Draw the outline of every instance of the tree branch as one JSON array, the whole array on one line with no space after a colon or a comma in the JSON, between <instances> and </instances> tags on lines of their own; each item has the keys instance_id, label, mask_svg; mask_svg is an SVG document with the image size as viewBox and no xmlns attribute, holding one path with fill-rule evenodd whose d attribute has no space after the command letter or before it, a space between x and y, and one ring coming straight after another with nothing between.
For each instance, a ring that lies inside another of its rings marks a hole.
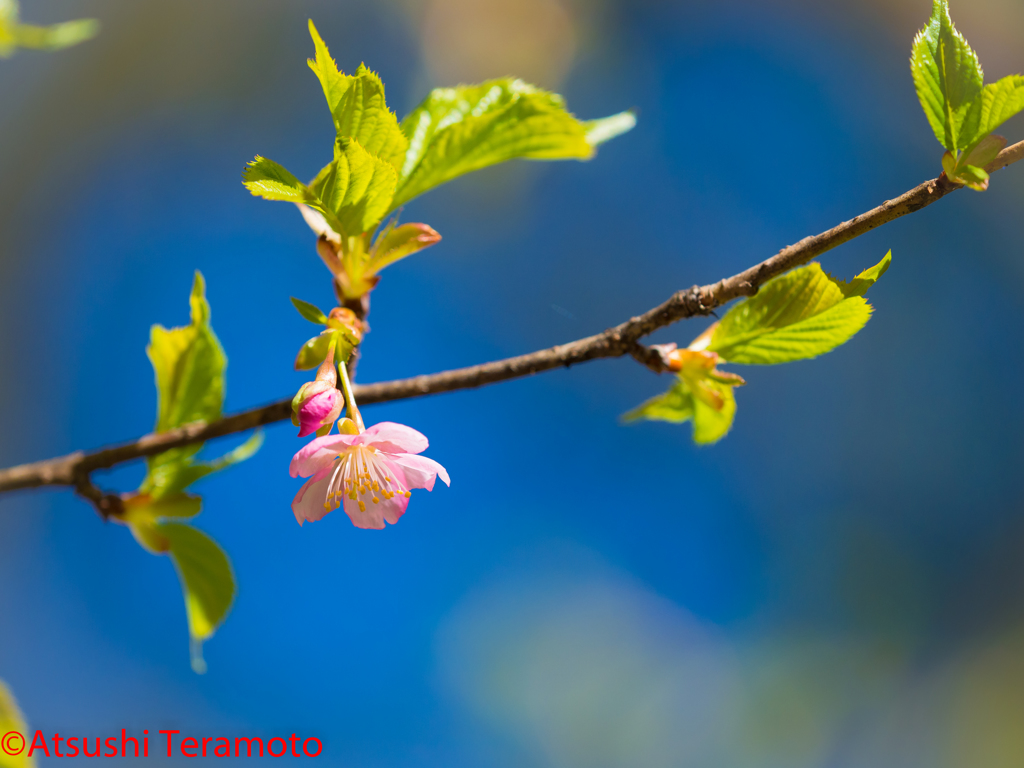
<instances>
[{"instance_id":1,"label":"tree branch","mask_svg":"<svg viewBox=\"0 0 1024 768\"><path fill-rule=\"evenodd\" d=\"M662 304L605 332L557 346L507 359L439 373L354 387L356 399L365 405L477 387L598 359L630 355L649 368L661 372L659 356L638 342L642 337L682 319L705 314L738 297L755 295L763 283L877 227L930 205L961 186L949 181L943 174L876 208L816 236L806 238L757 265L713 284L678 291ZM0 493L43 486L73 486L93 502L102 515L113 497L103 496L88 480L92 472L196 442L221 437L290 418L290 398L229 416L209 424L198 423L157 434L149 434L131 442L87 453L80 451L61 457L0 470ZM1024 141L1004 149L987 169L991 174L1024 158Z\"/></svg>"}]
</instances>

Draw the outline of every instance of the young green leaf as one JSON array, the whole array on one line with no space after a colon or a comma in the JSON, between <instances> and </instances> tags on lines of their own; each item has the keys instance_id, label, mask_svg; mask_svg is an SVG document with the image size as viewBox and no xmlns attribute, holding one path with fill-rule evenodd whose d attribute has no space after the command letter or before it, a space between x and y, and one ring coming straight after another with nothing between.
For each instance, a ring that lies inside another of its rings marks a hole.
<instances>
[{"instance_id":1,"label":"young green leaf","mask_svg":"<svg viewBox=\"0 0 1024 768\"><path fill-rule=\"evenodd\" d=\"M425 191L467 173L516 158L539 159L590 159L598 144L631 129L636 120L630 112L584 124L566 110L561 97L512 78L505 78L476 85L434 89L426 100L403 120L401 127L409 140L409 148L402 167L397 191L391 207L392 211Z\"/></svg>"},{"instance_id":2,"label":"young green leaf","mask_svg":"<svg viewBox=\"0 0 1024 768\"><path fill-rule=\"evenodd\" d=\"M325 359L333 334L325 332L310 339L301 347L294 364L295 370L309 370L318 367Z\"/></svg>"},{"instance_id":3,"label":"young green leaf","mask_svg":"<svg viewBox=\"0 0 1024 768\"><path fill-rule=\"evenodd\" d=\"M359 236L376 228L388 210L395 192L397 177L396 171L390 164L367 152L354 138L339 138L335 144L335 159L320 172L310 185L309 189L327 210L336 217L336 221L327 220L330 225L340 227L336 231L343 236Z\"/></svg>"},{"instance_id":4,"label":"young green leaf","mask_svg":"<svg viewBox=\"0 0 1024 768\"><path fill-rule=\"evenodd\" d=\"M0 679L0 736L3 740L3 747L0 751L0 768L32 768L36 763L34 757L30 757L28 746L33 742L24 718L13 695L4 682ZM20 739L11 733L16 733L22 735Z\"/></svg>"},{"instance_id":5,"label":"young green leaf","mask_svg":"<svg viewBox=\"0 0 1024 768\"><path fill-rule=\"evenodd\" d=\"M888 254L878 265L860 274L847 285L825 274L816 262L776 278L763 286L756 296L741 302L730 310L715 328L707 348L731 363L752 364L775 364L816 357L848 341L868 322L872 309L862 295L888 267L892 255Z\"/></svg>"},{"instance_id":6,"label":"young green leaf","mask_svg":"<svg viewBox=\"0 0 1024 768\"><path fill-rule=\"evenodd\" d=\"M984 85L982 69L976 55L952 24L947 0L933 0L933 14L927 25L915 38L911 62L912 73L921 104L937 138L948 151L943 160L944 171L950 180L983 192L988 187L989 177L985 168L1005 145L1005 141L993 152L997 144L990 134L1008 119L1024 109L1024 76L1011 75L993 84Z\"/></svg>"},{"instance_id":7,"label":"young green leaf","mask_svg":"<svg viewBox=\"0 0 1024 768\"><path fill-rule=\"evenodd\" d=\"M150 460L146 478L139 492L147 494L158 500L177 495L197 480L246 460L255 454L263 444L264 436L261 430L256 430L244 443L218 458L208 462L196 462L191 459L202 446L190 446L161 453ZM167 514L162 516L171 517L176 516Z\"/></svg>"},{"instance_id":8,"label":"young green leaf","mask_svg":"<svg viewBox=\"0 0 1024 768\"><path fill-rule=\"evenodd\" d=\"M947 0L933 0L933 10L931 18L914 40L911 62L911 70L921 105L936 136L946 149L955 154L980 139L979 130L980 108L974 107L983 90L983 72L977 57L964 38L954 26L950 17Z\"/></svg>"},{"instance_id":9,"label":"young green leaf","mask_svg":"<svg viewBox=\"0 0 1024 768\"><path fill-rule=\"evenodd\" d=\"M323 325L327 325L327 316L317 306L294 297L291 297L291 301L301 316L314 324Z\"/></svg>"},{"instance_id":10,"label":"young green leaf","mask_svg":"<svg viewBox=\"0 0 1024 768\"><path fill-rule=\"evenodd\" d=\"M205 297L205 285L202 275L197 270L190 299L191 325L168 330L158 324L151 328L151 342L146 351L154 367L158 395L158 415L155 431L161 432L195 421L209 422L220 417L224 396L224 375L227 359L209 324L209 306Z\"/></svg>"},{"instance_id":11,"label":"young green leaf","mask_svg":"<svg viewBox=\"0 0 1024 768\"><path fill-rule=\"evenodd\" d=\"M417 195L466 173L515 158L538 159L589 159L599 145L633 128L636 117L631 111L584 123L566 111L561 97L509 77L471 86L437 89L399 125L386 103L384 87L378 75L361 64L354 76L341 73L312 21L308 23L316 54L308 63L319 79L333 117L336 133L335 159L306 186L281 166L258 156L244 173L243 182L253 195L300 204L305 219L319 235L344 248L343 239L366 235L376 229L384 217Z\"/></svg>"},{"instance_id":12,"label":"young green leaf","mask_svg":"<svg viewBox=\"0 0 1024 768\"><path fill-rule=\"evenodd\" d=\"M190 298L191 322L188 326L166 329L158 325L153 326L147 353L154 367L158 394L158 413L156 432L163 432L195 421L210 422L220 417L223 407L227 359L210 325L210 308L205 296L205 282L197 270ZM193 458L203 446L198 444L172 449L147 459L147 475L139 491L155 499L176 495L198 479L251 456L262 444L262 434L256 433L243 445L221 458L209 463L196 463Z\"/></svg>"},{"instance_id":13,"label":"young green leaf","mask_svg":"<svg viewBox=\"0 0 1024 768\"><path fill-rule=\"evenodd\" d=\"M290 202L311 207L324 218L326 224L335 232L342 232L342 227L335 214L317 194L278 163L258 155L247 166L243 174L243 185L255 196L274 201Z\"/></svg>"},{"instance_id":14,"label":"young green leaf","mask_svg":"<svg viewBox=\"0 0 1024 768\"><path fill-rule=\"evenodd\" d=\"M663 421L674 423L693 422L693 440L702 445L715 443L727 434L735 418L736 404L732 385L706 379L698 383L692 382L680 376L667 392L649 400L623 417L626 422L641 420Z\"/></svg>"},{"instance_id":15,"label":"young green leaf","mask_svg":"<svg viewBox=\"0 0 1024 768\"><path fill-rule=\"evenodd\" d=\"M336 350L335 357L337 362L347 361L353 349L356 345L351 334L342 329L329 327L326 331L310 339L301 347L294 364L295 370L310 370L318 367L325 360L331 341L335 343Z\"/></svg>"},{"instance_id":16,"label":"young green leaf","mask_svg":"<svg viewBox=\"0 0 1024 768\"><path fill-rule=\"evenodd\" d=\"M148 494L141 492L123 497L123 513L116 519L127 526L136 540L146 551L156 555L166 554L170 547L169 539L160 531L159 524L169 520L183 520L193 518L201 512L202 499L198 496L180 492L163 498L154 498Z\"/></svg>"},{"instance_id":17,"label":"young green leaf","mask_svg":"<svg viewBox=\"0 0 1024 768\"><path fill-rule=\"evenodd\" d=\"M979 136L983 137L993 132L1009 119L1024 110L1024 76L1018 75L1010 75L992 84L985 86L981 98L979 122ZM985 165L995 157L983 163L974 162L975 165Z\"/></svg>"},{"instance_id":18,"label":"young green leaf","mask_svg":"<svg viewBox=\"0 0 1024 768\"><path fill-rule=\"evenodd\" d=\"M879 263L861 272L848 283L831 277L847 299L856 296L864 296L869 289L889 270L892 259L890 250Z\"/></svg>"},{"instance_id":19,"label":"young green leaf","mask_svg":"<svg viewBox=\"0 0 1024 768\"><path fill-rule=\"evenodd\" d=\"M967 186L976 191L986 191L989 185L990 175L982 168L965 163L961 163L952 174L947 174L954 180Z\"/></svg>"},{"instance_id":20,"label":"young green leaf","mask_svg":"<svg viewBox=\"0 0 1024 768\"><path fill-rule=\"evenodd\" d=\"M410 223L399 226L392 226L385 229L378 237L373 246L367 270L370 274L376 274L385 267L435 244L441 240L441 235L427 225L420 223Z\"/></svg>"},{"instance_id":21,"label":"young green leaf","mask_svg":"<svg viewBox=\"0 0 1024 768\"><path fill-rule=\"evenodd\" d=\"M197 529L180 523L160 523L156 527L168 542L168 553L176 566L183 588L191 642L193 670L200 674L206 672L206 665L201 653L202 643L210 638L223 621L231 607L236 591L235 579L227 556L215 541Z\"/></svg>"},{"instance_id":22,"label":"young green leaf","mask_svg":"<svg viewBox=\"0 0 1024 768\"><path fill-rule=\"evenodd\" d=\"M969 153L965 153L963 160L964 164L979 168L983 168L995 160L999 153L1006 147L1008 142L1004 137L996 135L990 135L974 146L974 147Z\"/></svg>"},{"instance_id":23,"label":"young green leaf","mask_svg":"<svg viewBox=\"0 0 1024 768\"><path fill-rule=\"evenodd\" d=\"M318 335L308 340L299 351L295 363L296 370L308 370L317 367L324 361L331 343L335 343L335 361L339 363L347 361L353 350L361 341L363 324L350 309L336 307L325 320L326 329Z\"/></svg>"},{"instance_id":24,"label":"young green leaf","mask_svg":"<svg viewBox=\"0 0 1024 768\"><path fill-rule=\"evenodd\" d=\"M16 0L0 0L0 57L10 57L18 47L43 50L57 50L72 46L94 37L99 32L99 23L94 19L84 19L60 23L50 26L40 26L21 24L19 20L19 7Z\"/></svg>"},{"instance_id":25,"label":"young green leaf","mask_svg":"<svg viewBox=\"0 0 1024 768\"><path fill-rule=\"evenodd\" d=\"M194 517L200 513L202 504L201 497L181 492L156 498L144 493L128 497L125 501L125 519L130 525L145 522L155 523L162 519L185 519Z\"/></svg>"},{"instance_id":26,"label":"young green leaf","mask_svg":"<svg viewBox=\"0 0 1024 768\"><path fill-rule=\"evenodd\" d=\"M243 185L254 195L270 200L309 204L315 206L321 205L319 199L309 189L284 167L273 161L258 155L247 166L243 174Z\"/></svg>"},{"instance_id":27,"label":"young green leaf","mask_svg":"<svg viewBox=\"0 0 1024 768\"><path fill-rule=\"evenodd\" d=\"M200 644L211 636L228 611L236 588L227 557L210 538L188 525L172 521L192 518L201 512L201 498L184 492L187 487L201 478L251 457L263 443L262 431L257 431L244 443L212 462L198 462L194 459L202 443L173 449L147 459L148 473L137 493L123 497L123 512L114 518L128 526L139 544L154 554L169 554L177 569L184 589L192 646L193 668L198 672L205 671ZM154 366L158 392L157 431L163 431L196 421L210 421L220 416L223 406L227 360L210 325L210 310L201 273L196 273L190 300L191 325L168 330L154 325L147 352Z\"/></svg>"},{"instance_id":28,"label":"young green leaf","mask_svg":"<svg viewBox=\"0 0 1024 768\"><path fill-rule=\"evenodd\" d=\"M393 196L397 178L394 168L386 162L370 154L353 139L339 139L336 143L334 160L322 169L309 185L305 185L278 163L259 156L249 163L243 175L243 185L255 196L270 200L290 202L308 206L322 215L332 231L344 236L357 236L375 228L386 212Z\"/></svg>"},{"instance_id":29,"label":"young green leaf","mask_svg":"<svg viewBox=\"0 0 1024 768\"><path fill-rule=\"evenodd\" d=\"M593 146L596 147L630 131L636 126L636 113L630 110L607 117L584 122L583 124L588 142Z\"/></svg>"},{"instance_id":30,"label":"young green leaf","mask_svg":"<svg viewBox=\"0 0 1024 768\"><path fill-rule=\"evenodd\" d=\"M334 121L337 139L354 138L369 153L392 165L397 172L400 168L408 147L408 140L399 127L397 116L387 107L384 86L379 76L361 64L353 77L341 73L311 19L309 29L315 48L315 58L307 62L320 81Z\"/></svg>"}]
</instances>

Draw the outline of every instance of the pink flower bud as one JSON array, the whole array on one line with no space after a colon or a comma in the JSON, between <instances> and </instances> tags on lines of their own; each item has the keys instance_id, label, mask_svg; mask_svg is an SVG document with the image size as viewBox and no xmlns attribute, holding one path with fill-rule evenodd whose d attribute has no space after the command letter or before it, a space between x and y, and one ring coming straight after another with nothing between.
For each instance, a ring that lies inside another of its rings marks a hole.
<instances>
[{"instance_id":1,"label":"pink flower bud","mask_svg":"<svg viewBox=\"0 0 1024 768\"><path fill-rule=\"evenodd\" d=\"M314 381L304 384L293 398L292 405L292 423L300 427L299 437L304 437L314 433L328 433L344 407L344 399L341 392L336 388L337 376L334 365L335 342L332 340L325 359L319 368Z\"/></svg>"},{"instance_id":2,"label":"pink flower bud","mask_svg":"<svg viewBox=\"0 0 1024 768\"><path fill-rule=\"evenodd\" d=\"M314 381L303 386L293 401L293 422L300 427L299 437L304 437L317 432L324 428L330 428L340 415L344 405L343 394L328 382Z\"/></svg>"}]
</instances>

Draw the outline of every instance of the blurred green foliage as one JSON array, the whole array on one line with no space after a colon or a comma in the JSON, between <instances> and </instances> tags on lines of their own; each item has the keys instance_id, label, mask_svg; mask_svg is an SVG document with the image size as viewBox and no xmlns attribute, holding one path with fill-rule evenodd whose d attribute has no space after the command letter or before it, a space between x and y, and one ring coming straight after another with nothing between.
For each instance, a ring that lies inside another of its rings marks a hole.
<instances>
[{"instance_id":1,"label":"blurred green foliage","mask_svg":"<svg viewBox=\"0 0 1024 768\"><path fill-rule=\"evenodd\" d=\"M9 57L19 48L47 50L57 50L69 47L94 37L99 32L99 22L94 19L83 19L65 22L49 26L40 26L21 23L18 0L0 0L0 57Z\"/></svg>"}]
</instances>

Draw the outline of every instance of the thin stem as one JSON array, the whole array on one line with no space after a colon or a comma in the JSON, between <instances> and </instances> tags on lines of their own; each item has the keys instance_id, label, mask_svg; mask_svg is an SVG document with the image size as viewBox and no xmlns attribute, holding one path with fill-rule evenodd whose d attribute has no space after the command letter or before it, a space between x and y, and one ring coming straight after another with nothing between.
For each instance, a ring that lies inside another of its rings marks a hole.
<instances>
[{"instance_id":1,"label":"thin stem","mask_svg":"<svg viewBox=\"0 0 1024 768\"><path fill-rule=\"evenodd\" d=\"M428 375L367 385L349 385L353 394L365 405L477 387L598 359L629 355L656 372L663 370L657 352L638 343L642 337L682 319L710 314L715 308L741 296L753 296L765 282L877 227L927 207L962 186L948 180L943 174L865 213L816 236L806 238L758 264L720 282L678 291L662 304L604 332L558 346L494 362ZM92 472L187 445L229 435L290 418L292 401L286 399L207 423L199 422L88 453L80 451L60 457L0 470L0 493L43 486L75 486ZM1024 158L1024 141L1004 149L986 169L991 174Z\"/></svg>"},{"instance_id":2,"label":"thin stem","mask_svg":"<svg viewBox=\"0 0 1024 768\"><path fill-rule=\"evenodd\" d=\"M348 375L347 367L345 363L339 363L338 368L342 392L345 398L346 406L346 416L354 421L360 433L365 432L365 426L353 392L353 388Z\"/></svg>"}]
</instances>

